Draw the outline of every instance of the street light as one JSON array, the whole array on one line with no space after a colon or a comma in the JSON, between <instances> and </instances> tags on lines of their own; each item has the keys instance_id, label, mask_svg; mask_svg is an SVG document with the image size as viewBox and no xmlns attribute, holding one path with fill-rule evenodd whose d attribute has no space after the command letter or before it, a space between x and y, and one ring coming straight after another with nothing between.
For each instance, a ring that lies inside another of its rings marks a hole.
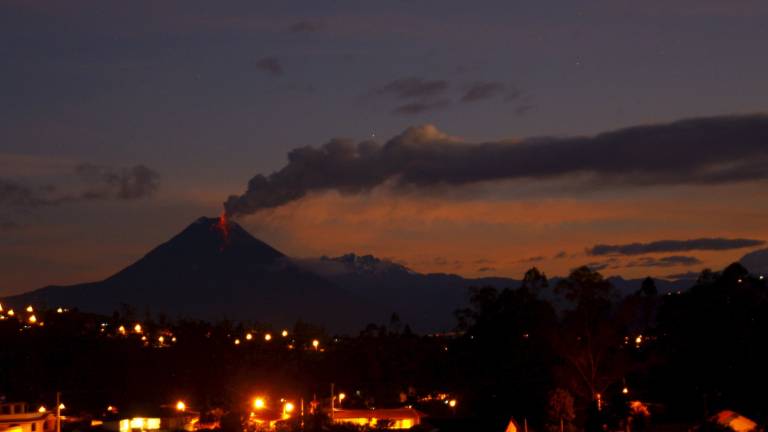
<instances>
[{"instance_id":1,"label":"street light","mask_svg":"<svg viewBox=\"0 0 768 432\"><path fill-rule=\"evenodd\" d=\"M186 405L183 401L179 400L176 404L176 410L180 412L184 412L186 409Z\"/></svg>"},{"instance_id":2,"label":"street light","mask_svg":"<svg viewBox=\"0 0 768 432\"><path fill-rule=\"evenodd\" d=\"M249 341L252 340L253 337L251 333L247 333L245 337L245 339Z\"/></svg>"},{"instance_id":3,"label":"street light","mask_svg":"<svg viewBox=\"0 0 768 432\"><path fill-rule=\"evenodd\" d=\"M259 397L256 397L253 403L254 408L258 410L264 409L265 407L265 401L263 398Z\"/></svg>"},{"instance_id":4,"label":"street light","mask_svg":"<svg viewBox=\"0 0 768 432\"><path fill-rule=\"evenodd\" d=\"M142 328L141 324L137 323L134 327L134 332L138 334L142 333Z\"/></svg>"},{"instance_id":5,"label":"street light","mask_svg":"<svg viewBox=\"0 0 768 432\"><path fill-rule=\"evenodd\" d=\"M312 341L312 345L315 350L317 350L319 346L320 343L319 340L315 339Z\"/></svg>"},{"instance_id":6,"label":"street light","mask_svg":"<svg viewBox=\"0 0 768 432\"><path fill-rule=\"evenodd\" d=\"M27 306L26 310L28 313L32 313L34 310L34 308L30 305L28 306Z\"/></svg>"},{"instance_id":7,"label":"street light","mask_svg":"<svg viewBox=\"0 0 768 432\"><path fill-rule=\"evenodd\" d=\"M286 402L283 407L283 411L286 416L293 412L295 408L294 404L290 402Z\"/></svg>"},{"instance_id":8,"label":"street light","mask_svg":"<svg viewBox=\"0 0 768 432\"><path fill-rule=\"evenodd\" d=\"M282 329L282 334L281 332L282 337L287 337L288 335L288 331L284 329L283 331Z\"/></svg>"},{"instance_id":9,"label":"street light","mask_svg":"<svg viewBox=\"0 0 768 432\"><path fill-rule=\"evenodd\" d=\"M46 407L41 405L38 410L39 413L43 413L47 412L47 409L45 408Z\"/></svg>"},{"instance_id":10,"label":"street light","mask_svg":"<svg viewBox=\"0 0 768 432\"><path fill-rule=\"evenodd\" d=\"M265 341L269 342L270 340L271 342L272 337L270 333L266 333L264 337Z\"/></svg>"}]
</instances>

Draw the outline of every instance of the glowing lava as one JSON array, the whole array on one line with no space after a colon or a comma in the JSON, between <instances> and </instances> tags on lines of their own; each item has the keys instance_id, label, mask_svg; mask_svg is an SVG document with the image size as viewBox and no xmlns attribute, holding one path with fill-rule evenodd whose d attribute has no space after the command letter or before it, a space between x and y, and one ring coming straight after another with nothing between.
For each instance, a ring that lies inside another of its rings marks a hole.
<instances>
[{"instance_id":1,"label":"glowing lava","mask_svg":"<svg viewBox=\"0 0 768 432\"><path fill-rule=\"evenodd\" d=\"M223 250L227 244L229 240L230 229L227 218L226 213L222 212L219 218L218 222L216 226L220 232L222 236L223 242L221 249Z\"/></svg>"}]
</instances>

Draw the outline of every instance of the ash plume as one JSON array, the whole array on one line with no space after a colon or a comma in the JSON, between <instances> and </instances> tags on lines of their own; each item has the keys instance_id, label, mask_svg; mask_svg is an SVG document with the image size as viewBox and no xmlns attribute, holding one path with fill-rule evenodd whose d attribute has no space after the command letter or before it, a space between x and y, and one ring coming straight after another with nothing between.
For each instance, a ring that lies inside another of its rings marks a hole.
<instances>
[{"instance_id":1,"label":"ash plume","mask_svg":"<svg viewBox=\"0 0 768 432\"><path fill-rule=\"evenodd\" d=\"M337 138L319 147L300 147L289 152L287 165L270 175L257 175L250 180L244 194L230 196L224 204L225 212L231 216L250 214L289 203L316 191L333 190L349 194L363 193L386 183L402 188L423 189L438 186L459 186L482 182L522 179L545 180L587 174L593 182L584 184L618 187L693 184L721 184L741 181L764 180L768 175L768 115L754 115L695 118L668 123L637 126L586 137L550 137L479 143L465 143L444 134L431 125L412 127L382 145L371 141L354 142Z\"/></svg>"}]
</instances>

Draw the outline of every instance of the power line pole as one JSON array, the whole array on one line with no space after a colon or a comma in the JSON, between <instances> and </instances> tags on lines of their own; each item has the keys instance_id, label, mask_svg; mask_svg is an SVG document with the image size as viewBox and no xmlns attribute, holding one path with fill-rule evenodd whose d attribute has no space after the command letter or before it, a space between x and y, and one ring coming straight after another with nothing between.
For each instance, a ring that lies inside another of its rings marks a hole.
<instances>
[{"instance_id":1,"label":"power line pole","mask_svg":"<svg viewBox=\"0 0 768 432\"><path fill-rule=\"evenodd\" d=\"M56 392L56 432L61 432L61 394L60 392Z\"/></svg>"},{"instance_id":2,"label":"power line pole","mask_svg":"<svg viewBox=\"0 0 768 432\"><path fill-rule=\"evenodd\" d=\"M335 384L333 383L331 383L331 393L330 412L330 417L332 421L334 417L334 401L335 397L334 392L334 388Z\"/></svg>"}]
</instances>

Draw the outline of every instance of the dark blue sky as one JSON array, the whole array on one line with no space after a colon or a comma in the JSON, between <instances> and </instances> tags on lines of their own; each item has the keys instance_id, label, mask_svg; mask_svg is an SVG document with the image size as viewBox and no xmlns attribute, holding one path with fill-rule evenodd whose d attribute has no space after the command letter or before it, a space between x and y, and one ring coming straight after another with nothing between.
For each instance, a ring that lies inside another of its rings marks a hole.
<instances>
[{"instance_id":1,"label":"dark blue sky","mask_svg":"<svg viewBox=\"0 0 768 432\"><path fill-rule=\"evenodd\" d=\"M67 184L69 167L86 163L115 168L143 164L160 174L159 192L144 200L69 203L33 209L1 204L0 258L7 260L0 281L0 294L43 285L104 277L203 214L216 214L227 195L241 193L251 175L279 170L291 148L321 144L333 137L386 140L410 126L428 123L471 142L529 137L592 134L622 127L694 117L764 112L768 109L767 2L758 0L598 1L314 1L33 1L11 0L0 3L0 170L0 177L25 185ZM409 224L424 245L387 243L398 225L378 213L365 223L380 235L362 240L332 241L329 232L340 216L327 215L310 234L295 227L245 219L244 224L288 253L303 255L319 253L376 252L427 270L441 270L436 262L474 260L459 245L463 236L444 241L445 232L474 232L473 238L489 239L473 245L498 258L503 253L485 219L462 220L449 227L434 227L445 220ZM744 230L712 224L686 229L633 216L616 216L613 211L609 221L573 228L574 221L555 221L566 241L548 248L580 250L592 241L612 242L629 238L645 240L738 234L755 237L766 233L728 212L720 221L739 221ZM536 205L579 206L595 198L614 210L627 191L596 197L561 195L562 202ZM692 200L712 190L678 191L638 192L632 206L643 200L677 201L678 194ZM545 255L555 251L528 250L536 243L552 244L552 238L530 236L510 255ZM501 274L514 275L528 256L515 256L495 266ZM359 213L382 204L368 196L353 205ZM82 260L72 256L64 245L81 240ZM733 199L753 192L753 184L729 192ZM485 192L481 201L503 200L503 191ZM551 264L556 273L576 263ZM449 270L472 274L477 270L468 266ZM516 225L507 235L522 238L516 230L531 231ZM745 213L762 215L762 204ZM303 219L293 222L303 227L313 224ZM692 212L703 204L691 201ZM452 197L447 206L465 199Z\"/></svg>"}]
</instances>

